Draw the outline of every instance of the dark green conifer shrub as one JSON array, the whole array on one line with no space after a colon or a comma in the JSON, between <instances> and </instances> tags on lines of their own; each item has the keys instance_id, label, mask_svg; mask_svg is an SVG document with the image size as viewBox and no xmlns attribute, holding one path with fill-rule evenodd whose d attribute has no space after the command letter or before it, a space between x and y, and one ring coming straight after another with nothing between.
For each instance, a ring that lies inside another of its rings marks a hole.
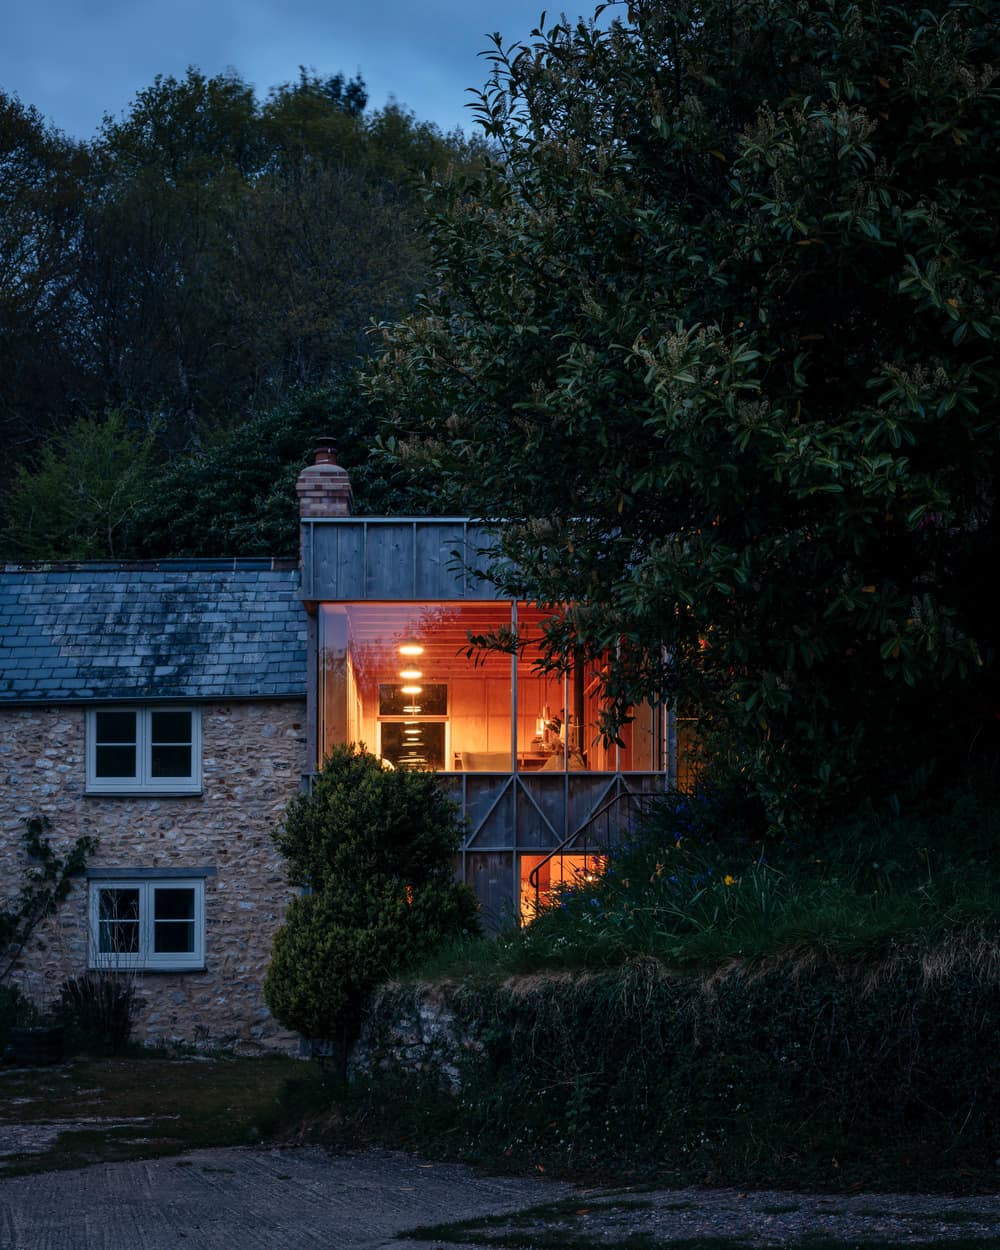
<instances>
[{"instance_id":1,"label":"dark green conifer shrub","mask_svg":"<svg viewBox=\"0 0 1000 1250\"><path fill-rule=\"evenodd\" d=\"M309 794L291 801L275 843L288 861L290 883L308 888L310 892L292 903L285 923L276 936L264 996L277 1020L313 1039L331 1039L342 1058L356 1033L366 996L379 983L407 969L441 943L478 929L474 894L454 879L453 858L460 842L459 812L431 773L391 769L362 748L344 744L329 755Z\"/></svg>"}]
</instances>

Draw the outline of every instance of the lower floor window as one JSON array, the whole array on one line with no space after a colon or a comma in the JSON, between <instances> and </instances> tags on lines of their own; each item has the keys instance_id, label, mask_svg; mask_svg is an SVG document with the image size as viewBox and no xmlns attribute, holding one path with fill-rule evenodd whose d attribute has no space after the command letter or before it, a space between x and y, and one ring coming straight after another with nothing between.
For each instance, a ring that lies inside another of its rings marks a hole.
<instances>
[{"instance_id":1,"label":"lower floor window","mask_svg":"<svg viewBox=\"0 0 1000 1250\"><path fill-rule=\"evenodd\" d=\"M90 881L91 966L115 969L143 968L167 970L201 968L204 964L204 880L159 879L155 880L115 879Z\"/></svg>"}]
</instances>

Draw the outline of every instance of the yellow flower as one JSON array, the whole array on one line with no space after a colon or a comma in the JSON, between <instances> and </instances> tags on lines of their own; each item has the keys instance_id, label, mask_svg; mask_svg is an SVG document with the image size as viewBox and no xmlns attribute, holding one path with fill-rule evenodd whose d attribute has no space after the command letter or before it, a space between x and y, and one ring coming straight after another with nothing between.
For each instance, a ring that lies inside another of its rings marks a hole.
<instances>
[{"instance_id":1,"label":"yellow flower","mask_svg":"<svg viewBox=\"0 0 1000 1250\"><path fill-rule=\"evenodd\" d=\"M736 883L736 879L731 875L728 874L724 876L723 881L724 885L728 887Z\"/></svg>"}]
</instances>

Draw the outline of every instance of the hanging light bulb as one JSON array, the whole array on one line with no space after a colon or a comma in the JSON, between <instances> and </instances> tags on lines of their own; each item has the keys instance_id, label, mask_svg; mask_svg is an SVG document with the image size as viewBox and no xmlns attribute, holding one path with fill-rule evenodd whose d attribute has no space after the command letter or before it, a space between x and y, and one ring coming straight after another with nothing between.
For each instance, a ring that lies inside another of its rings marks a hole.
<instances>
[{"instance_id":1,"label":"hanging light bulb","mask_svg":"<svg viewBox=\"0 0 1000 1250\"><path fill-rule=\"evenodd\" d=\"M406 641L399 645L398 650L399 654L405 656L418 656L423 654L424 650L423 646L417 642L412 640Z\"/></svg>"},{"instance_id":2,"label":"hanging light bulb","mask_svg":"<svg viewBox=\"0 0 1000 1250\"><path fill-rule=\"evenodd\" d=\"M399 676L404 679L416 680L421 678L423 674L421 670L414 668L407 668L400 671Z\"/></svg>"},{"instance_id":3,"label":"hanging light bulb","mask_svg":"<svg viewBox=\"0 0 1000 1250\"><path fill-rule=\"evenodd\" d=\"M417 695L422 693L422 687L418 685L404 685L402 688L402 693L408 695Z\"/></svg>"}]
</instances>

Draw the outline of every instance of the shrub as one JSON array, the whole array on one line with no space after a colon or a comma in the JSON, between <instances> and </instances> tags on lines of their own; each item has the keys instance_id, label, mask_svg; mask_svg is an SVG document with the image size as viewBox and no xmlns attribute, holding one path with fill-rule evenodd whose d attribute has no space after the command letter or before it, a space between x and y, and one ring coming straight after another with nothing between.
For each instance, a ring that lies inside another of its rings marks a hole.
<instances>
[{"instance_id":1,"label":"shrub","mask_svg":"<svg viewBox=\"0 0 1000 1250\"><path fill-rule=\"evenodd\" d=\"M119 1054L124 1050L130 1038L137 1004L134 978L127 973L105 972L89 972L79 977L68 980L62 984L56 1014L66 1031L69 1048L105 1054Z\"/></svg>"},{"instance_id":2,"label":"shrub","mask_svg":"<svg viewBox=\"0 0 1000 1250\"><path fill-rule=\"evenodd\" d=\"M877 1185L994 1185L1000 1105L1000 1069L996 1063L996 1021L1000 1003L995 944L971 934L942 943L928 956L902 952L880 962L778 957L752 964L736 961L706 977L670 974L653 960L637 958L614 970L523 978L470 978L444 985L390 985L374 999L365 1032L372 1045L370 1075L350 1096L361 1104L349 1129L419 1150L441 1150L473 1161L568 1170L576 1180L587 1174L746 1184ZM457 1096L426 1062L418 1070L398 1064L398 1028L436 1002L449 1018L462 1084ZM433 1089L442 1093L443 1108L433 1108Z\"/></svg>"},{"instance_id":3,"label":"shrub","mask_svg":"<svg viewBox=\"0 0 1000 1250\"><path fill-rule=\"evenodd\" d=\"M314 1039L333 1040L342 1058L356 1032L366 996L375 985L404 970L445 941L478 929L475 898L469 889L455 881L452 867L461 832L457 810L431 773L390 769L369 753L352 745L336 748L327 759L309 794L293 800L275 842L288 861L290 882L312 891L292 904L285 924L276 936L264 997L278 1021Z\"/></svg>"},{"instance_id":4,"label":"shrub","mask_svg":"<svg viewBox=\"0 0 1000 1250\"><path fill-rule=\"evenodd\" d=\"M38 1011L16 984L0 984L0 1053L10 1041L13 1028L35 1025L38 1021Z\"/></svg>"}]
</instances>

